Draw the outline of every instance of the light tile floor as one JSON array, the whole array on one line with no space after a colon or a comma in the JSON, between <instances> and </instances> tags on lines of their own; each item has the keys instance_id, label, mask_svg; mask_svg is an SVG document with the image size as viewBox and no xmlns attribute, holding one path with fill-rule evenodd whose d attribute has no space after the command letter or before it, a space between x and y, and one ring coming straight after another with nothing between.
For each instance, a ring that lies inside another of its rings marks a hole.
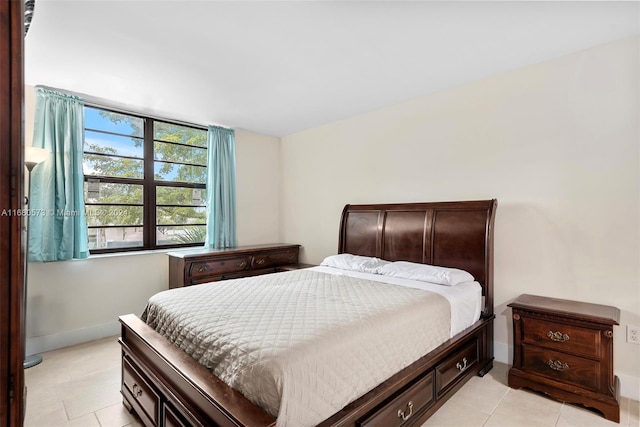
<instances>
[{"instance_id":1,"label":"light tile floor","mask_svg":"<svg viewBox=\"0 0 640 427\"><path fill-rule=\"evenodd\" d=\"M107 427L141 426L139 421L125 410L119 391L120 373L120 349L116 338L112 337L54 351L43 353L44 362L25 371L27 395L26 427L44 427L65 426L88 427L98 426ZM452 426L457 427L590 427L610 426L640 427L640 402L621 398L621 424L613 423L590 411L578 406L564 404L525 390L512 390L506 385L508 365L496 363L493 370L482 378L474 377L430 418L422 427Z\"/></svg>"}]
</instances>

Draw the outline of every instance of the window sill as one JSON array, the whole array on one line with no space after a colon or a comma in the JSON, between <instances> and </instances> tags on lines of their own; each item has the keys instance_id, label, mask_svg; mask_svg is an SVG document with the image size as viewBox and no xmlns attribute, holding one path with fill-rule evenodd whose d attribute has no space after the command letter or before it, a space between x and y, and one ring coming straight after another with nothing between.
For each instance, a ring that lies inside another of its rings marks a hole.
<instances>
[{"instance_id":1,"label":"window sill","mask_svg":"<svg viewBox=\"0 0 640 427\"><path fill-rule=\"evenodd\" d=\"M120 252L97 254L93 254L89 255L88 260L96 259L117 257L128 256L144 255L159 254L166 253L175 251L179 249L192 249L196 247L191 247L189 248L170 248L149 250L135 251ZM73 261L82 261L78 259Z\"/></svg>"}]
</instances>

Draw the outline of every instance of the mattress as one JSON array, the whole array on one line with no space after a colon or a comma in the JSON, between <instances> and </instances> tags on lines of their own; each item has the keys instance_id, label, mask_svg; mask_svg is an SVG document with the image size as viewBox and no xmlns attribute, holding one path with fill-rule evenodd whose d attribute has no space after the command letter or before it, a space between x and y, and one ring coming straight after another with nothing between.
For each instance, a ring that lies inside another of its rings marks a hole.
<instances>
[{"instance_id":1,"label":"mattress","mask_svg":"<svg viewBox=\"0 0 640 427\"><path fill-rule=\"evenodd\" d=\"M218 377L276 418L278 426L314 426L447 340L452 334L452 301L465 300L456 296L456 291L422 289L420 284L385 283L360 277L349 272L325 271L317 268L272 274L174 289L157 294L150 299L142 318L153 328L210 370Z\"/></svg>"},{"instance_id":2,"label":"mattress","mask_svg":"<svg viewBox=\"0 0 640 427\"><path fill-rule=\"evenodd\" d=\"M483 306L482 288L478 282L474 281L465 282L452 286L446 286L427 282L355 271L345 270L323 266L316 266L308 269L308 270L340 275L346 275L374 281L425 290L437 293L445 297L449 302L451 306L451 337L462 331L472 325L479 319Z\"/></svg>"}]
</instances>

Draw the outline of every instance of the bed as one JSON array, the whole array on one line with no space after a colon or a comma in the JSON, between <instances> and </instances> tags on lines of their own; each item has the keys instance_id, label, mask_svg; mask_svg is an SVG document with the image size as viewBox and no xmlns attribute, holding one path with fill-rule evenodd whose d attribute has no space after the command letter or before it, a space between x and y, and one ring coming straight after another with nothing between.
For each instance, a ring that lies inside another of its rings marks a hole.
<instances>
[{"instance_id":1,"label":"bed","mask_svg":"<svg viewBox=\"0 0 640 427\"><path fill-rule=\"evenodd\" d=\"M362 205L347 205L342 212L337 253L373 257L389 261L405 261L462 269L472 274L482 294L478 319L460 331L455 330L436 346L414 356L397 371L384 373L366 392L318 421L318 425L329 426L419 425L432 414L472 376L483 375L493 367L493 223L497 204L495 200L477 201ZM122 326L122 391L124 405L139 415L145 425L172 426L214 426L266 426L277 425L273 412L253 403L244 395L218 377L135 315L127 315L120 318ZM265 280L307 280L327 272L299 271L269 275ZM227 286L250 285L260 277L248 279ZM334 351L336 360L348 353L339 349ZM283 424L284 414L278 424L295 425L294 421Z\"/></svg>"}]
</instances>

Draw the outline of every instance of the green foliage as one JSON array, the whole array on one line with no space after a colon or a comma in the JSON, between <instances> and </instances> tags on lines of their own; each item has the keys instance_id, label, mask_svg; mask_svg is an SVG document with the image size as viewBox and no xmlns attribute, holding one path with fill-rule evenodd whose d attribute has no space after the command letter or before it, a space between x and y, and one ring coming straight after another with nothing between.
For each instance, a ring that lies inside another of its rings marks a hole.
<instances>
[{"instance_id":1,"label":"green foliage","mask_svg":"<svg viewBox=\"0 0 640 427\"><path fill-rule=\"evenodd\" d=\"M200 243L205 241L206 235L206 228L203 226L196 227L191 227L184 229L181 233L176 236L174 240L178 243Z\"/></svg>"},{"instance_id":2,"label":"green foliage","mask_svg":"<svg viewBox=\"0 0 640 427\"><path fill-rule=\"evenodd\" d=\"M155 179L164 180L172 176L174 181L202 183L206 182L207 144L205 131L161 122L154 122L154 156L156 161ZM178 165L166 162L179 162L188 163L191 165Z\"/></svg>"}]
</instances>

